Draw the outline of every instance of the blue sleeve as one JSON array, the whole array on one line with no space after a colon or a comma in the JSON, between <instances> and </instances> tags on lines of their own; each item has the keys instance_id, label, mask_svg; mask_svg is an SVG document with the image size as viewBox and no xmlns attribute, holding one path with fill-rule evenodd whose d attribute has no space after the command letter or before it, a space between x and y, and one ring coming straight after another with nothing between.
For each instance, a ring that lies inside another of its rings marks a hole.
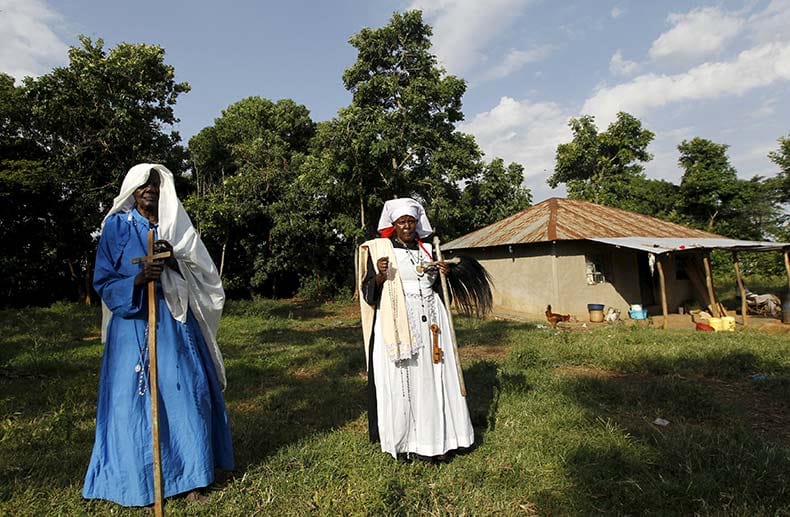
<instances>
[{"instance_id":1,"label":"blue sleeve","mask_svg":"<svg viewBox=\"0 0 790 517\"><path fill-rule=\"evenodd\" d=\"M144 289L140 286L134 286L135 275L139 272L139 267L132 268L124 266L121 262L125 245L129 242L130 225L119 216L109 218L106 222L101 235L97 251L93 283L95 289L109 309L116 315L124 317L130 317L136 315L143 309L144 299Z\"/></svg>"}]
</instances>

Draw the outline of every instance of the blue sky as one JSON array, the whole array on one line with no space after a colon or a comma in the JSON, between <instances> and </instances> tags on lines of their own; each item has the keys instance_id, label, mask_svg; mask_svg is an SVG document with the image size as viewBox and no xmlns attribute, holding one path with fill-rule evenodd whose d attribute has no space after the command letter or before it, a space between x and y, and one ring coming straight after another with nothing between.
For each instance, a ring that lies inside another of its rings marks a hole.
<instances>
[{"instance_id":1,"label":"blue sky","mask_svg":"<svg viewBox=\"0 0 790 517\"><path fill-rule=\"evenodd\" d=\"M76 43L78 34L104 38L108 47L122 41L155 43L164 47L180 81L188 81L193 89L177 102L178 128L185 141L220 115L222 109L246 96L257 95L271 99L291 98L309 108L315 121L328 119L351 101L341 82L342 71L355 60L355 52L346 40L363 27L382 27L396 9L420 8L434 29L434 51L448 72L466 79L469 86L464 102L465 121L458 128L473 134L489 159L497 156L524 164L527 183L537 201L565 192L551 189L544 183L552 168L556 144L569 140L568 118L592 113L603 130L620 109L634 114L657 136L650 148L655 157L646 167L647 176L679 182L677 144L695 136L730 145L730 158L742 177L775 175L777 169L765 155L778 147L777 138L790 134L790 0L757 0L706 2L613 0L550 2L546 0L270 1L178 1L0 0L0 70L17 77L41 74L66 62L67 47Z\"/></svg>"}]
</instances>

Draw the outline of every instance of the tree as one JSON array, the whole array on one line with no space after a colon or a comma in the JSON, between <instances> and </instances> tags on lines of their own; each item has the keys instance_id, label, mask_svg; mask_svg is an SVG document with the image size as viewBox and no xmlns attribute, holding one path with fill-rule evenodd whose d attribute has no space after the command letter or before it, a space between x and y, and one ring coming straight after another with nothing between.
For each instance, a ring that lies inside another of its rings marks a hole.
<instances>
[{"instance_id":1,"label":"tree","mask_svg":"<svg viewBox=\"0 0 790 517\"><path fill-rule=\"evenodd\" d=\"M343 73L344 84L353 96L351 105L341 110L319 135L317 144L325 164L317 169L328 173L323 182L349 217L338 217L338 223L356 221L338 229L347 237L359 239L374 234L375 216L385 200L394 197L415 196L424 201L431 217L439 229L460 216L461 181L473 179L481 170L481 153L473 138L455 130L455 124L463 119L461 99L466 88L465 82L457 77L445 74L430 51L432 29L425 24L419 10L393 14L387 26L377 29L364 29L351 38L350 42L358 51L357 61Z\"/></svg>"},{"instance_id":2,"label":"tree","mask_svg":"<svg viewBox=\"0 0 790 517\"><path fill-rule=\"evenodd\" d=\"M779 197L775 188L761 176L755 176L749 180L738 179L736 170L730 163L727 154L728 146L697 137L681 143L678 147L680 154L679 163L684 172L680 186L680 211L688 224L733 238L760 240L774 237L783 217L778 205Z\"/></svg>"},{"instance_id":3,"label":"tree","mask_svg":"<svg viewBox=\"0 0 790 517\"><path fill-rule=\"evenodd\" d=\"M620 112L605 132L599 132L594 122L594 117L587 115L568 121L573 134L571 142L557 145L555 171L546 181L554 189L561 183L566 184L569 197L573 199L581 199L605 205L619 207L632 196L634 185L643 186L637 181L644 178L644 168L642 164L652 159L652 155L645 150L655 135L650 131L643 128L639 120L624 112Z\"/></svg>"},{"instance_id":4,"label":"tree","mask_svg":"<svg viewBox=\"0 0 790 517\"><path fill-rule=\"evenodd\" d=\"M769 159L775 163L779 168L779 172L774 183L777 189L780 194L780 198L783 203L790 203L790 134L786 137L781 137L778 139L779 147L778 151L773 151L768 154Z\"/></svg>"},{"instance_id":5,"label":"tree","mask_svg":"<svg viewBox=\"0 0 790 517\"><path fill-rule=\"evenodd\" d=\"M121 44L109 51L104 50L102 41L80 36L81 47L69 48L69 66L58 68L38 78L26 78L18 94L28 120L18 131L30 144L27 153L36 163L25 167L24 176L36 179L28 184L31 196L45 201L46 209L36 208L52 225L43 246L54 262L66 266L47 271L41 282L59 274L56 269L65 269L83 298L89 298L96 231L125 174L133 164L145 161L164 163L178 176L184 169L184 153L177 133L165 128L177 122L172 109L179 95L189 90L188 84L174 82L174 68L164 63L164 51L161 47L141 44ZM13 223L3 214L2 226Z\"/></svg>"},{"instance_id":6,"label":"tree","mask_svg":"<svg viewBox=\"0 0 790 517\"><path fill-rule=\"evenodd\" d=\"M301 269L294 258L302 252L298 243L284 237L288 235L281 227L291 227L290 217L300 215L285 204L285 199L296 199L288 192L295 187L300 167L315 131L315 124L310 118L307 108L288 99L275 102L258 97L250 97L230 105L215 122L190 140L189 147L194 175L199 189L187 202L209 250L219 258L219 265L227 291L262 292L269 294L293 294Z\"/></svg>"},{"instance_id":7,"label":"tree","mask_svg":"<svg viewBox=\"0 0 790 517\"><path fill-rule=\"evenodd\" d=\"M0 242L5 243L3 253L0 257L0 266L4 273L0 279L0 299L3 304L12 303L22 305L33 304L41 300L47 301L64 296L68 293L69 278L58 262L58 243L57 220L49 194L57 190L56 177L48 172L44 164L46 157L44 150L30 137L30 110L24 99L24 89L14 85L14 78L0 73Z\"/></svg>"},{"instance_id":8,"label":"tree","mask_svg":"<svg viewBox=\"0 0 790 517\"><path fill-rule=\"evenodd\" d=\"M523 180L523 168L520 164L512 163L506 168L502 159L497 158L485 167L478 178L468 184L462 194L461 205L465 207L464 211L467 215L464 231L472 230L486 226L516 213L530 206L532 201L532 196L529 189L522 186Z\"/></svg>"},{"instance_id":9,"label":"tree","mask_svg":"<svg viewBox=\"0 0 790 517\"><path fill-rule=\"evenodd\" d=\"M679 163L684 172L680 185L681 203L681 212L696 226L711 231L715 231L720 220L728 215L731 203L738 194L737 173L730 163L726 153L728 146L724 144L717 144L709 140L696 137L689 141L684 140L677 148L680 152Z\"/></svg>"}]
</instances>

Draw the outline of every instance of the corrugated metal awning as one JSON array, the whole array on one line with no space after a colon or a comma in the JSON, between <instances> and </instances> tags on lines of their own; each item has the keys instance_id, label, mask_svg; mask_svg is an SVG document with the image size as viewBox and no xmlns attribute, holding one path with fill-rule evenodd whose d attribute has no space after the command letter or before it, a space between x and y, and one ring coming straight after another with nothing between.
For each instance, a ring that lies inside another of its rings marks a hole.
<instances>
[{"instance_id":1,"label":"corrugated metal awning","mask_svg":"<svg viewBox=\"0 0 790 517\"><path fill-rule=\"evenodd\" d=\"M781 251L786 248L790 247L790 243L755 241L740 240L723 238L667 238L645 237L618 237L616 238L587 238L591 241L658 254L681 251L712 249L728 249L734 251Z\"/></svg>"}]
</instances>

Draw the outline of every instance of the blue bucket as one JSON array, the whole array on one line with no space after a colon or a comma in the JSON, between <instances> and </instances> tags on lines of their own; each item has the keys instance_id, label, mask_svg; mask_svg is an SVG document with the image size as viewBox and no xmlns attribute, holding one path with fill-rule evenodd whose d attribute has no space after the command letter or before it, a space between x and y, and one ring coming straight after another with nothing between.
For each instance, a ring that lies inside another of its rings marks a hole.
<instances>
[{"instance_id":1,"label":"blue bucket","mask_svg":"<svg viewBox=\"0 0 790 517\"><path fill-rule=\"evenodd\" d=\"M639 310L630 310L628 311L629 315L630 318L634 320L643 320L647 318L647 311L646 309L643 309Z\"/></svg>"}]
</instances>

